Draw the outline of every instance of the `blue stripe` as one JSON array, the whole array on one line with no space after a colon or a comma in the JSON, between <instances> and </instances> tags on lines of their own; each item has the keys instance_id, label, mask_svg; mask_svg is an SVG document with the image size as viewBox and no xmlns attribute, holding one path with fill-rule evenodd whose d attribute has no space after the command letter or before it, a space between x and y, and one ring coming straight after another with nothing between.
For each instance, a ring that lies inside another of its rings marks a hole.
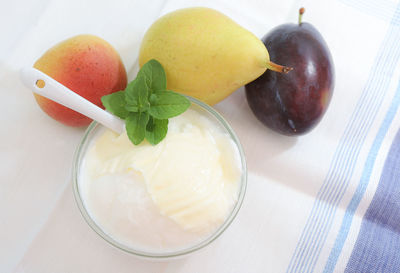
<instances>
[{"instance_id":1,"label":"blue stripe","mask_svg":"<svg viewBox=\"0 0 400 273\"><path fill-rule=\"evenodd\" d=\"M323 185L320 190L304 229L288 267L287 272L308 272L313 270L324 242L332 224L333 219L336 212L337 205L341 200L346 190L351 177L362 146L380 107L389 85L390 76L399 58L399 51L394 54L390 51L397 42L391 39L393 29L390 30L384 41L382 49L376 59L374 67L369 77L366 87L348 124L336 150L333 161Z\"/></svg>"},{"instance_id":2,"label":"blue stripe","mask_svg":"<svg viewBox=\"0 0 400 273\"><path fill-rule=\"evenodd\" d=\"M392 122L400 104L400 81L395 96L376 137L375 138L371 149L369 152L365 166L358 186L353 197L346 210L338 236L336 239L334 246L329 256L328 261L323 272L326 273L333 272L347 236L353 219L354 214L364 194L369 183L372 171L378 152L381 147L384 138Z\"/></svg>"},{"instance_id":3,"label":"blue stripe","mask_svg":"<svg viewBox=\"0 0 400 273\"><path fill-rule=\"evenodd\" d=\"M346 268L345 272L349 273L368 272L374 272L389 273L400 272L400 208L400 186L399 182L400 178L400 130L399 130L391 147L383 169L381 177L376 192L363 220L358 238Z\"/></svg>"}]
</instances>

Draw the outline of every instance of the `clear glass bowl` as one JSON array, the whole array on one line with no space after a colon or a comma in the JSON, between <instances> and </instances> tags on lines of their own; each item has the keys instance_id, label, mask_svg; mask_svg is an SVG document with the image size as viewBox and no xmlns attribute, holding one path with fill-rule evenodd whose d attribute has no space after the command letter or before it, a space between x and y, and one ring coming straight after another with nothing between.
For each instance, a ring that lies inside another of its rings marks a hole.
<instances>
[{"instance_id":1,"label":"clear glass bowl","mask_svg":"<svg viewBox=\"0 0 400 273\"><path fill-rule=\"evenodd\" d=\"M242 171L237 202L236 203L224 223L211 234L198 243L187 248L175 251L153 253L132 248L115 240L103 231L90 216L84 204L80 189L79 176L82 160L89 146L91 140L102 126L96 122L92 122L86 131L83 138L78 147L75 153L72 171L73 185L74 196L80 211L84 219L95 232L106 241L119 249L144 258L150 258L154 259L171 258L185 256L208 245L220 236L231 223L237 214L242 204L245 194L247 182L247 170L245 158L241 145L233 130L223 117L215 110L206 104L198 100L191 97L188 97L192 103L191 108L194 109L207 116L221 126L231 137L239 150L241 162Z\"/></svg>"}]
</instances>

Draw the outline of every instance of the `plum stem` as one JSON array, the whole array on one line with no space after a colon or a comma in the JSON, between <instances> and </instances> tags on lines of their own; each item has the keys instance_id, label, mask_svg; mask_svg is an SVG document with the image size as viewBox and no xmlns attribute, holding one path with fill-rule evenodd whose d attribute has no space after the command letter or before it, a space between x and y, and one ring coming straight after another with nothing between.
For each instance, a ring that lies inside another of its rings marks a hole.
<instances>
[{"instance_id":1,"label":"plum stem","mask_svg":"<svg viewBox=\"0 0 400 273\"><path fill-rule=\"evenodd\" d=\"M267 68L273 71L274 71L286 74L287 73L292 70L294 69L291 67L290 67L279 65L270 61L267 65Z\"/></svg>"},{"instance_id":2,"label":"plum stem","mask_svg":"<svg viewBox=\"0 0 400 273\"><path fill-rule=\"evenodd\" d=\"M302 15L304 14L305 10L304 6L303 8L302 6L299 10L299 16L298 20L299 26L302 22Z\"/></svg>"}]
</instances>

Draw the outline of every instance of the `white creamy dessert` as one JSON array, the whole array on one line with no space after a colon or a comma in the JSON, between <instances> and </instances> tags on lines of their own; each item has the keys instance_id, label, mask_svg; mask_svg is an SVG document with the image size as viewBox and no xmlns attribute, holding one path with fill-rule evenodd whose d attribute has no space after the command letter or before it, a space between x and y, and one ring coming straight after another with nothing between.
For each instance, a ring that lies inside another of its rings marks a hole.
<instances>
[{"instance_id":1,"label":"white creamy dessert","mask_svg":"<svg viewBox=\"0 0 400 273\"><path fill-rule=\"evenodd\" d=\"M150 252L168 252L190 247L212 234L226 219L237 201L241 176L241 161L238 148L228 133L215 121L211 119L190 107L185 113L169 120L167 137L154 147L146 141L137 146L132 144L125 133L118 135L106 129L101 129L91 141L83 159L79 175L79 187L84 205L90 216L103 231L119 243L138 250Z\"/></svg>"}]
</instances>

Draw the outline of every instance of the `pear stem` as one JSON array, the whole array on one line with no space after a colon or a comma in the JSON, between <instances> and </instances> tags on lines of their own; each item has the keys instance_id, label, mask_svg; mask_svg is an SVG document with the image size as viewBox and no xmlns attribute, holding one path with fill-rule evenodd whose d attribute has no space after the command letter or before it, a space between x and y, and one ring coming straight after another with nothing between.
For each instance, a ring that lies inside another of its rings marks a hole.
<instances>
[{"instance_id":1,"label":"pear stem","mask_svg":"<svg viewBox=\"0 0 400 273\"><path fill-rule=\"evenodd\" d=\"M305 10L304 6L303 8L302 6L299 10L299 15L298 22L299 26L302 22L302 15L304 14Z\"/></svg>"},{"instance_id":2,"label":"pear stem","mask_svg":"<svg viewBox=\"0 0 400 273\"><path fill-rule=\"evenodd\" d=\"M287 73L292 70L294 69L292 67L288 67L280 65L277 64L270 61L267 65L267 68L273 71L274 71L286 74Z\"/></svg>"}]
</instances>

